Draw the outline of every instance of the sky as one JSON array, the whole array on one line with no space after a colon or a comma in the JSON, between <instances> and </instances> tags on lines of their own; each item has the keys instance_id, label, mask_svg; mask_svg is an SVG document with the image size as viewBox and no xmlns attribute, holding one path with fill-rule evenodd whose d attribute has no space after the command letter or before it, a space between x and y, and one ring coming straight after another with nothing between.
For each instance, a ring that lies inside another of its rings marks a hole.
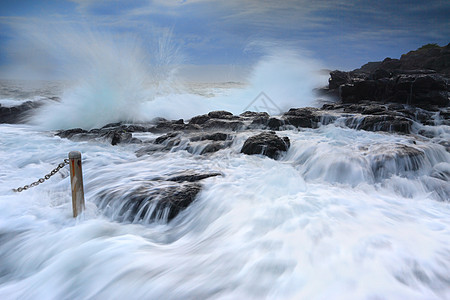
<instances>
[{"instance_id":1,"label":"sky","mask_svg":"<svg viewBox=\"0 0 450 300\"><path fill-rule=\"evenodd\" d=\"M90 36L96 38L106 36L111 40L139 40L145 52L155 51L155 45L147 41L164 38L170 40L162 50L179 52L183 60L175 61L186 65L203 66L226 66L229 72L253 63L270 48L285 48L294 49L321 62L323 67L329 69L352 70L370 61L379 61L386 57L397 58L402 54L428 43L436 43L442 46L450 43L450 1L443 0L409 1L379 0L375 1L353 0L317 1L305 0L239 0L218 1L214 0L138 0L134 1L122 0L1 0L0 5L0 76L4 76L15 68L23 68L25 64L31 61L49 64L43 57L49 53L59 53L56 48L61 46L66 37L71 37L67 42L73 50L96 42L81 42L82 37Z\"/></svg>"}]
</instances>

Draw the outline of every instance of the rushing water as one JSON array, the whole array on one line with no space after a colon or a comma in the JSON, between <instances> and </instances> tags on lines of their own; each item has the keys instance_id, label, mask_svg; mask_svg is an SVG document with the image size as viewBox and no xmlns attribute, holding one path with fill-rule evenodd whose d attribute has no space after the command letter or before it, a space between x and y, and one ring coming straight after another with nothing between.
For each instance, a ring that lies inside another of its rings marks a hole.
<instances>
[{"instance_id":1,"label":"rushing water","mask_svg":"<svg viewBox=\"0 0 450 300\"><path fill-rule=\"evenodd\" d=\"M8 107L25 100L38 101L44 97L61 96L61 102L51 101L34 116L31 125L0 125L0 299L331 299L450 299L450 155L440 143L450 138L450 128L444 125L429 127L416 124L414 130L426 129L431 137L357 131L335 123L315 129L280 131L279 136L288 136L291 142L290 150L278 161L261 156L248 156L240 153L244 140L260 130L236 133L230 148L206 155L186 151L182 145L167 153L137 156L138 145L111 146L103 141L76 142L56 137L51 129L74 127L90 128L120 119L144 121L159 116L171 118L188 117L220 108L239 113L262 89L284 107L309 105L312 95L308 92L294 97L295 77L305 84L303 91L314 85L317 80L308 81L306 75L298 73L299 65L309 72L307 63L286 54L283 60L273 56L260 64L247 84L191 85L189 89L161 93L149 92L143 82L133 80L119 85L106 74L104 83L84 81L67 89L49 82L44 89L29 89L3 82L1 104ZM194 202L171 221L138 219L134 222L120 222L117 211L132 190L156 178L187 170L199 172L218 172L223 175L202 180L202 189ZM82 151L87 208L81 217L72 219L68 172L66 168L40 186L15 194L12 189L32 182L46 174L65 158L72 149ZM105 207L100 198L106 193L114 193L117 201ZM151 133L134 134L142 140L151 141L158 136ZM405 148L414 150L418 155L411 157L399 154ZM287 59L294 63L291 69Z\"/></svg>"}]
</instances>

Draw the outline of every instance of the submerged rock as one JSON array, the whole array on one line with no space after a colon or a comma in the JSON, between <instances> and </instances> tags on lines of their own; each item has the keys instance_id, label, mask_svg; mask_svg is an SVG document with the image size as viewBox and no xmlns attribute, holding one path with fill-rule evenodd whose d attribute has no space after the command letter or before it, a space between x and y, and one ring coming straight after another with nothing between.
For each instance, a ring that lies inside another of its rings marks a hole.
<instances>
[{"instance_id":1,"label":"submerged rock","mask_svg":"<svg viewBox=\"0 0 450 300\"><path fill-rule=\"evenodd\" d=\"M114 211L114 219L121 222L143 222L158 221L169 222L192 203L201 189L201 185L197 183L184 183L186 184L177 185L156 187L151 184L141 186L136 189L132 189L132 193L124 195L119 195L118 192L112 193L103 193L99 198L99 208L105 210L106 215L112 213L108 211L110 206Z\"/></svg>"},{"instance_id":2,"label":"submerged rock","mask_svg":"<svg viewBox=\"0 0 450 300\"><path fill-rule=\"evenodd\" d=\"M282 154L288 150L290 146L290 142L288 137L281 138L273 132L264 132L262 133L251 137L246 140L240 152L249 155L256 154L261 154L269 157L273 159L278 159Z\"/></svg>"},{"instance_id":3,"label":"submerged rock","mask_svg":"<svg viewBox=\"0 0 450 300\"><path fill-rule=\"evenodd\" d=\"M157 178L147 182L142 183L136 186L132 186L127 189L109 190L100 193L98 203L99 208L107 215L120 222L142 222L146 223L154 221L169 222L192 203L202 188L200 181L210 177L221 176L222 174L217 172L205 173L198 173L195 171L185 171L180 173Z\"/></svg>"},{"instance_id":4,"label":"submerged rock","mask_svg":"<svg viewBox=\"0 0 450 300\"><path fill-rule=\"evenodd\" d=\"M412 146L400 144L386 146L382 145L374 145L367 154L370 159L371 167L375 178L387 178L393 175L398 175L399 173L419 170L424 165L425 152Z\"/></svg>"},{"instance_id":5,"label":"submerged rock","mask_svg":"<svg viewBox=\"0 0 450 300\"><path fill-rule=\"evenodd\" d=\"M167 181L184 182L196 182L200 180L205 179L210 177L221 176L222 174L217 172L201 174L190 171L187 171L168 178Z\"/></svg>"}]
</instances>

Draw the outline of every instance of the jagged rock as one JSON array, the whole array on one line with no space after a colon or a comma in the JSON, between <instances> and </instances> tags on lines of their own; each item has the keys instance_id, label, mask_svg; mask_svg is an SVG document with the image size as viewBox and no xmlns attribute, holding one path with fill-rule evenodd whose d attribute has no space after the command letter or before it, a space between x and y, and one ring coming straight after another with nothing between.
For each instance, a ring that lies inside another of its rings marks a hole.
<instances>
[{"instance_id":1,"label":"jagged rock","mask_svg":"<svg viewBox=\"0 0 450 300\"><path fill-rule=\"evenodd\" d=\"M116 145L122 143L138 142L138 138L133 141L132 134L127 132L113 131L111 131L103 136L109 140L110 140L111 145Z\"/></svg>"},{"instance_id":2,"label":"jagged rock","mask_svg":"<svg viewBox=\"0 0 450 300\"><path fill-rule=\"evenodd\" d=\"M412 122L410 119L405 118L396 116L388 115L371 115L360 118L358 117L352 118L348 118L346 121L346 126L359 130L374 131L394 132L401 133L410 133Z\"/></svg>"},{"instance_id":3,"label":"jagged rock","mask_svg":"<svg viewBox=\"0 0 450 300\"><path fill-rule=\"evenodd\" d=\"M229 135L225 133L220 132L216 132L216 133L200 135L198 136L194 136L189 139L192 141L201 141L205 140L220 141L224 141L228 139Z\"/></svg>"},{"instance_id":4,"label":"jagged rock","mask_svg":"<svg viewBox=\"0 0 450 300\"><path fill-rule=\"evenodd\" d=\"M80 128L76 128L72 129L59 131L56 135L62 138L66 138L70 139L71 138L75 135L79 134L83 134L88 133L88 131Z\"/></svg>"},{"instance_id":5,"label":"jagged rock","mask_svg":"<svg viewBox=\"0 0 450 300\"><path fill-rule=\"evenodd\" d=\"M189 124L203 124L211 118L207 115L198 115L200 116L196 116L190 119Z\"/></svg>"},{"instance_id":6,"label":"jagged rock","mask_svg":"<svg viewBox=\"0 0 450 300\"><path fill-rule=\"evenodd\" d=\"M209 153L213 153L226 148L230 146L232 144L229 142L214 142L206 145L200 153L200 155L203 155Z\"/></svg>"},{"instance_id":7,"label":"jagged rock","mask_svg":"<svg viewBox=\"0 0 450 300\"><path fill-rule=\"evenodd\" d=\"M178 137L179 133L177 132L172 132L174 133L170 133L157 137L154 142L156 144L160 144L169 139L172 139Z\"/></svg>"},{"instance_id":8,"label":"jagged rock","mask_svg":"<svg viewBox=\"0 0 450 300\"><path fill-rule=\"evenodd\" d=\"M351 78L349 73L337 70L330 72L329 87L331 89L335 89L344 84L346 84L350 82Z\"/></svg>"},{"instance_id":9,"label":"jagged rock","mask_svg":"<svg viewBox=\"0 0 450 300\"><path fill-rule=\"evenodd\" d=\"M210 118L225 119L229 119L233 117L233 114L231 112L225 111L211 111L213 112L209 112L208 115Z\"/></svg>"},{"instance_id":10,"label":"jagged rock","mask_svg":"<svg viewBox=\"0 0 450 300\"><path fill-rule=\"evenodd\" d=\"M270 118L267 123L267 126L272 130L278 130L284 125L284 121L276 118Z\"/></svg>"},{"instance_id":11,"label":"jagged rock","mask_svg":"<svg viewBox=\"0 0 450 300\"><path fill-rule=\"evenodd\" d=\"M264 132L262 133L251 137L246 140L240 152L249 155L256 154L261 154L269 157L274 159L278 159L282 154L288 150L290 146L290 142L288 137L281 138L273 132Z\"/></svg>"},{"instance_id":12,"label":"jagged rock","mask_svg":"<svg viewBox=\"0 0 450 300\"><path fill-rule=\"evenodd\" d=\"M449 104L450 49L450 44L444 47L427 48L409 52L398 59L387 58L381 62L371 63L367 64L360 68L350 72L334 71L330 73L328 90L340 90L339 94L343 103L360 103L364 100L368 100L386 103L391 102L410 104L429 109L429 106L447 107Z\"/></svg>"},{"instance_id":13,"label":"jagged rock","mask_svg":"<svg viewBox=\"0 0 450 300\"><path fill-rule=\"evenodd\" d=\"M111 126L105 126L100 129L94 129L89 131L79 128L72 129L59 131L56 135L62 138L66 138L81 141L94 139L101 138L106 140L113 145L116 145L122 143L141 143L142 141L136 138L133 138L131 133L128 132L120 127L119 128L115 128Z\"/></svg>"},{"instance_id":14,"label":"jagged rock","mask_svg":"<svg viewBox=\"0 0 450 300\"><path fill-rule=\"evenodd\" d=\"M269 114L266 112L261 112L245 111L245 112L240 114L241 117L249 118L264 117L269 118Z\"/></svg>"},{"instance_id":15,"label":"jagged rock","mask_svg":"<svg viewBox=\"0 0 450 300\"><path fill-rule=\"evenodd\" d=\"M250 126L252 128L264 127L267 126L269 120L269 116L261 115L263 116L256 116L254 117Z\"/></svg>"},{"instance_id":16,"label":"jagged rock","mask_svg":"<svg viewBox=\"0 0 450 300\"><path fill-rule=\"evenodd\" d=\"M240 121L231 121L219 119L211 119L200 125L205 129L213 129L230 130L235 131L239 129L244 126L244 123Z\"/></svg>"},{"instance_id":17,"label":"jagged rock","mask_svg":"<svg viewBox=\"0 0 450 300\"><path fill-rule=\"evenodd\" d=\"M282 119L286 122L284 123L298 127L313 128L317 127L317 123L320 121L320 117L315 113L319 111L317 108L305 107L306 108L291 109L287 112L283 114Z\"/></svg>"}]
</instances>

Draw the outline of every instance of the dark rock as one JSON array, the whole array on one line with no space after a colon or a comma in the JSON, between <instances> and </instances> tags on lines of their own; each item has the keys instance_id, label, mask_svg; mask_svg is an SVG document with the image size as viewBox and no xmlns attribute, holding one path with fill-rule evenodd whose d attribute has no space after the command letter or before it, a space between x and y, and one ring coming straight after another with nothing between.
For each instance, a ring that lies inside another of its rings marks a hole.
<instances>
[{"instance_id":1,"label":"dark rock","mask_svg":"<svg viewBox=\"0 0 450 300\"><path fill-rule=\"evenodd\" d=\"M148 132L148 127L137 125L124 125L126 126L121 126L122 129L128 132Z\"/></svg>"},{"instance_id":2,"label":"dark rock","mask_svg":"<svg viewBox=\"0 0 450 300\"><path fill-rule=\"evenodd\" d=\"M351 78L348 72L344 72L337 70L330 72L329 87L329 89L335 89L344 84L346 84L350 82Z\"/></svg>"},{"instance_id":3,"label":"dark rock","mask_svg":"<svg viewBox=\"0 0 450 300\"><path fill-rule=\"evenodd\" d=\"M264 127L267 126L269 120L269 116L264 116L264 115L262 116L258 116L254 117L252 122L250 126L252 128Z\"/></svg>"},{"instance_id":4,"label":"dark rock","mask_svg":"<svg viewBox=\"0 0 450 300\"><path fill-rule=\"evenodd\" d=\"M267 126L272 130L278 130L284 125L284 121L276 118L270 118L267 123Z\"/></svg>"},{"instance_id":5,"label":"dark rock","mask_svg":"<svg viewBox=\"0 0 450 300\"><path fill-rule=\"evenodd\" d=\"M225 111L211 111L213 112L209 112L208 115L210 118L223 119L229 119L234 116L233 115L231 112Z\"/></svg>"},{"instance_id":6,"label":"dark rock","mask_svg":"<svg viewBox=\"0 0 450 300\"><path fill-rule=\"evenodd\" d=\"M264 132L262 133L251 137L246 140L240 152L249 155L256 154L261 154L269 157L274 159L278 159L281 155L289 149L290 145L289 138L285 137L283 139L278 136L273 132Z\"/></svg>"},{"instance_id":7,"label":"dark rock","mask_svg":"<svg viewBox=\"0 0 450 300\"><path fill-rule=\"evenodd\" d=\"M376 101L384 103L393 102L408 104L426 108L430 106L448 107L449 101L450 51L450 44L444 47L424 48L410 52L404 55L399 59L386 58L383 62L374 63L370 63L356 70L349 72L334 71L330 73L329 89L339 90L339 94L343 103L360 103L364 100Z\"/></svg>"},{"instance_id":8,"label":"dark rock","mask_svg":"<svg viewBox=\"0 0 450 300\"><path fill-rule=\"evenodd\" d=\"M229 136L228 134L220 132L216 132L216 133L200 135L198 136L194 136L189 139L192 141L201 141L205 140L220 141L225 141Z\"/></svg>"},{"instance_id":9,"label":"dark rock","mask_svg":"<svg viewBox=\"0 0 450 300\"><path fill-rule=\"evenodd\" d=\"M362 111L360 112L363 114L373 114L382 112L382 113L386 112L386 108L380 105L373 104L368 106L363 107Z\"/></svg>"},{"instance_id":10,"label":"dark rock","mask_svg":"<svg viewBox=\"0 0 450 300\"><path fill-rule=\"evenodd\" d=\"M362 73L369 74L380 68L381 62L369 62L365 64L360 68L353 71L353 72L358 73Z\"/></svg>"},{"instance_id":11,"label":"dark rock","mask_svg":"<svg viewBox=\"0 0 450 300\"><path fill-rule=\"evenodd\" d=\"M249 118L262 117L268 118L270 117L268 113L266 112L259 112L245 111L245 112L240 114L241 117Z\"/></svg>"},{"instance_id":12,"label":"dark rock","mask_svg":"<svg viewBox=\"0 0 450 300\"><path fill-rule=\"evenodd\" d=\"M306 108L290 109L288 112L284 113L282 117L286 124L292 125L296 127L315 128L320 120L320 116L317 115L318 109L316 108L304 107Z\"/></svg>"},{"instance_id":13,"label":"dark rock","mask_svg":"<svg viewBox=\"0 0 450 300\"><path fill-rule=\"evenodd\" d=\"M207 121L211 119L210 118L208 115L198 115L200 116L196 116L190 119L189 124L203 124Z\"/></svg>"},{"instance_id":14,"label":"dark rock","mask_svg":"<svg viewBox=\"0 0 450 300\"><path fill-rule=\"evenodd\" d=\"M25 123L31 111L43 105L43 103L39 101L28 101L20 105L11 107L5 107L0 105L0 123L16 124L21 123Z\"/></svg>"},{"instance_id":15,"label":"dark rock","mask_svg":"<svg viewBox=\"0 0 450 300\"><path fill-rule=\"evenodd\" d=\"M101 127L101 129L114 128L120 127L122 124L122 122L118 122L114 123L110 123L105 125L106 126Z\"/></svg>"},{"instance_id":16,"label":"dark rock","mask_svg":"<svg viewBox=\"0 0 450 300\"><path fill-rule=\"evenodd\" d=\"M386 70L382 69L377 69L371 73L371 79L376 80L384 78L388 78L392 76L392 73Z\"/></svg>"},{"instance_id":17,"label":"dark rock","mask_svg":"<svg viewBox=\"0 0 450 300\"><path fill-rule=\"evenodd\" d=\"M377 92L378 86L377 81L373 80L365 80L367 81L356 82L352 84L346 84L341 87L341 98L344 103L357 103L362 100L376 100L378 94Z\"/></svg>"},{"instance_id":18,"label":"dark rock","mask_svg":"<svg viewBox=\"0 0 450 300\"><path fill-rule=\"evenodd\" d=\"M159 137L155 139L154 143L157 144L164 144L164 147L159 150L169 150L173 147L178 146L181 142L180 133L174 132L173 133L169 133ZM153 149L155 148L150 148Z\"/></svg>"},{"instance_id":19,"label":"dark rock","mask_svg":"<svg viewBox=\"0 0 450 300\"><path fill-rule=\"evenodd\" d=\"M127 132L116 131L112 131L104 135L104 137L110 140L111 145L116 145L122 143L130 143L132 140L132 134Z\"/></svg>"},{"instance_id":20,"label":"dark rock","mask_svg":"<svg viewBox=\"0 0 450 300\"><path fill-rule=\"evenodd\" d=\"M156 144L160 144L169 139L172 139L178 137L179 133L175 132L174 133L170 133L160 136L159 137L155 139L154 143Z\"/></svg>"},{"instance_id":21,"label":"dark rock","mask_svg":"<svg viewBox=\"0 0 450 300\"><path fill-rule=\"evenodd\" d=\"M89 132L80 128L74 128L76 129L63 130L58 132L56 135L62 138L66 138L70 139L71 138L75 135L80 134L84 134Z\"/></svg>"},{"instance_id":22,"label":"dark rock","mask_svg":"<svg viewBox=\"0 0 450 300\"><path fill-rule=\"evenodd\" d=\"M346 120L346 124L348 127L360 130L373 131L395 132L400 133L410 133L412 122L411 120L406 118L388 115L371 115L360 118L350 118Z\"/></svg>"},{"instance_id":23,"label":"dark rock","mask_svg":"<svg viewBox=\"0 0 450 300\"><path fill-rule=\"evenodd\" d=\"M116 221L127 222L154 221L159 221L168 222L175 218L180 212L188 207L195 199L201 189L201 185L197 183L187 183L169 186L155 186L154 184L148 183L137 188L129 190L127 194L119 196L118 192L106 192L99 196L99 206L106 214L114 217ZM115 211L108 210L115 207Z\"/></svg>"},{"instance_id":24,"label":"dark rock","mask_svg":"<svg viewBox=\"0 0 450 300\"><path fill-rule=\"evenodd\" d=\"M228 145L229 147L229 143L213 142L215 143L210 143L206 145L200 153L200 155L206 154L209 153L213 153L226 148Z\"/></svg>"},{"instance_id":25,"label":"dark rock","mask_svg":"<svg viewBox=\"0 0 450 300\"><path fill-rule=\"evenodd\" d=\"M202 174L196 173L189 171L187 171L182 173L166 179L167 181L184 182L196 182L206 178L218 176L222 176L222 174L217 172L211 173Z\"/></svg>"},{"instance_id":26,"label":"dark rock","mask_svg":"<svg viewBox=\"0 0 450 300\"><path fill-rule=\"evenodd\" d=\"M342 109L344 106L340 104L332 104L326 103L328 104L324 104L321 109L324 110L335 110Z\"/></svg>"},{"instance_id":27,"label":"dark rock","mask_svg":"<svg viewBox=\"0 0 450 300\"><path fill-rule=\"evenodd\" d=\"M230 130L235 131L243 127L245 123L238 121L231 121L219 119L211 119L207 121L201 126L205 129L215 129Z\"/></svg>"}]
</instances>

